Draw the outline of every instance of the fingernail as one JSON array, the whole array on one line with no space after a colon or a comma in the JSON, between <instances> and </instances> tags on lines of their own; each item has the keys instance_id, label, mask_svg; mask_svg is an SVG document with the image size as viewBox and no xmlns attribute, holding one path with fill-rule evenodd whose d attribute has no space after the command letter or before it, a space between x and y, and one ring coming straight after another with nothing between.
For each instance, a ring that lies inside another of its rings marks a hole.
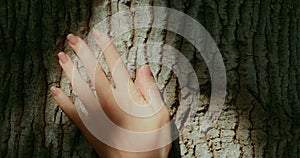
<instances>
[{"instance_id":1,"label":"fingernail","mask_svg":"<svg viewBox=\"0 0 300 158\"><path fill-rule=\"evenodd\" d=\"M59 92L58 93L58 89L54 86L50 88L51 91L54 96L57 96Z\"/></svg>"},{"instance_id":2,"label":"fingernail","mask_svg":"<svg viewBox=\"0 0 300 158\"><path fill-rule=\"evenodd\" d=\"M68 59L65 53L64 52L60 52L58 55L60 61L64 64L68 61Z\"/></svg>"},{"instance_id":3,"label":"fingernail","mask_svg":"<svg viewBox=\"0 0 300 158\"><path fill-rule=\"evenodd\" d=\"M67 40L73 45L77 44L79 41L78 37L74 36L73 34L69 34L67 37Z\"/></svg>"},{"instance_id":4,"label":"fingernail","mask_svg":"<svg viewBox=\"0 0 300 158\"><path fill-rule=\"evenodd\" d=\"M144 65L142 68L142 75L145 77L152 77L152 72L151 74L150 67L148 65Z\"/></svg>"}]
</instances>

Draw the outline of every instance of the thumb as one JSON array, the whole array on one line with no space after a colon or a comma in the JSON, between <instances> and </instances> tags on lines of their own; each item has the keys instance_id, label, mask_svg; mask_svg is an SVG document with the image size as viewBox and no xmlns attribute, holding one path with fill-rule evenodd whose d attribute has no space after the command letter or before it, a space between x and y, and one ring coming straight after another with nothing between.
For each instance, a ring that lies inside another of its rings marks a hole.
<instances>
[{"instance_id":1,"label":"thumb","mask_svg":"<svg viewBox=\"0 0 300 158\"><path fill-rule=\"evenodd\" d=\"M159 97L160 100L161 98L160 92L159 90L154 79L150 70L150 69L149 65L143 65L138 71L137 79L138 81L138 86L141 93L147 103L148 103L152 100L150 99L155 99L150 97ZM151 92L151 96L150 94Z\"/></svg>"}]
</instances>

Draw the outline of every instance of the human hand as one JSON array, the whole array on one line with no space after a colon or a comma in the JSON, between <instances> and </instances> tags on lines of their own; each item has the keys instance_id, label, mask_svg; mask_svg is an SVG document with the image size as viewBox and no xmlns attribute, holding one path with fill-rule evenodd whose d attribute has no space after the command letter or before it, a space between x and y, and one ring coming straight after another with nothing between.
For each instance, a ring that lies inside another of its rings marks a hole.
<instances>
[{"instance_id":1,"label":"human hand","mask_svg":"<svg viewBox=\"0 0 300 158\"><path fill-rule=\"evenodd\" d=\"M137 88L130 78L128 73L120 58L119 54L109 38L106 34L99 32L94 32L96 42L103 53L109 69L112 74L112 78L114 86L110 83L105 73L102 68L98 63L90 49L84 41L80 38L71 34L67 38L69 44L81 61L86 70L89 77L96 91L97 102L92 99L95 97L91 91L85 88L88 87L81 77L72 60L68 55L62 52L58 54L59 58L59 62L64 71L71 82L73 88L85 106L88 112L87 116L81 113L66 94L60 88L50 87L56 101L66 114L79 128L101 157L149 157L154 158L167 157L171 147L171 143L164 143L171 141L171 131L170 127L165 125L170 121L169 113L163 102L159 90L156 85L148 65L142 66L137 72ZM139 147L134 147L132 151L126 151L115 148L113 144L123 144L127 150L130 148L133 142L127 142L127 138L124 138L124 134L115 130L111 131L103 124L101 120L105 120L104 116L96 113L97 109L102 109L108 118L116 125L128 131L146 133L164 127L169 130L161 133L157 132L149 137L141 140L136 144L143 144L148 150L152 147L159 146L159 148L153 148L153 150L141 151L135 150ZM107 138L112 144L108 144L99 139L96 132L105 132Z\"/></svg>"}]
</instances>

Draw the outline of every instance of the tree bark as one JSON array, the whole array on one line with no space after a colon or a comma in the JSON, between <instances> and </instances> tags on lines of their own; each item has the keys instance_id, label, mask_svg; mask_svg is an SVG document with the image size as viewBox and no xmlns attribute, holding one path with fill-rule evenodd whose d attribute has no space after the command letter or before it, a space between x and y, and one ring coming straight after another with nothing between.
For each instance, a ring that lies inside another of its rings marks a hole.
<instances>
[{"instance_id":1,"label":"tree bark","mask_svg":"<svg viewBox=\"0 0 300 158\"><path fill-rule=\"evenodd\" d=\"M183 157L300 157L300 93L300 0L283 1L259 0L246 1L222 0L218 1L204 0L191 1L187 0L174 1L140 0L120 0L116 1L108 0L87 0L83 1L75 0L52 0L46 1L30 0L26 1L18 0L0 0L0 104L0 157L97 157L95 152L75 126L55 103L49 90L51 86L60 86L72 97L72 90L69 82L58 64L57 53L63 51L73 55L65 40L67 33L74 33L84 38L94 25L108 16L120 11L144 5L163 6L176 9L185 13L196 19L206 28L218 45L225 63L227 79L227 94L225 104L221 114L215 126L206 133L200 133L201 116L207 111L201 111L189 122L185 122L182 134L179 139L180 151L172 150L174 156L179 154ZM130 51L136 44L154 41L159 41L177 48L192 64L196 72L201 90L201 105L209 105L211 83L206 64L198 51L186 40L174 33L163 30L147 28L132 31L116 40L116 44L120 53ZM151 64L152 71L163 92L166 103L170 108L172 116L175 117L180 100L178 80L171 70ZM136 58L141 52L137 51L136 56L126 64L132 77L135 77ZM163 52L156 52L156 57L164 58Z\"/></svg>"}]
</instances>

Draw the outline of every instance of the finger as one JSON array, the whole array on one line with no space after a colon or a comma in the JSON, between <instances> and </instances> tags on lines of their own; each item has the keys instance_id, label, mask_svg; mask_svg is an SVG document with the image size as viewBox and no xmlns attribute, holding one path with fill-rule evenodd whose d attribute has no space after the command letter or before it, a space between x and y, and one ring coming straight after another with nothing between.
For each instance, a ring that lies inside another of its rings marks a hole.
<instances>
[{"instance_id":1,"label":"finger","mask_svg":"<svg viewBox=\"0 0 300 158\"><path fill-rule=\"evenodd\" d=\"M73 90L75 93L85 106L87 111L93 111L93 110L89 108L96 108L92 106L98 104L99 104L97 99L93 92L91 90L89 86L86 82L81 76L78 70L75 66L74 63L70 57L66 54L62 52L61 52L58 54L59 58L59 62L65 73L66 73L67 77L71 82L71 83Z\"/></svg>"},{"instance_id":2,"label":"finger","mask_svg":"<svg viewBox=\"0 0 300 158\"><path fill-rule=\"evenodd\" d=\"M153 108L153 112L157 115L154 116L154 119L158 117L159 118L164 118L168 120L169 113L166 107L165 106L164 102L159 89L157 86L156 82L154 79L150 69L149 65L144 65L138 70L137 77L138 87L141 93L148 105L149 105Z\"/></svg>"},{"instance_id":3,"label":"finger","mask_svg":"<svg viewBox=\"0 0 300 158\"><path fill-rule=\"evenodd\" d=\"M75 52L79 58L86 70L88 75L92 82L92 83L94 87L95 85L98 96L103 96L103 90L105 90L105 94L111 95L111 87L109 82L102 68L96 59L94 55L90 49L85 42L85 41L80 38L79 37L72 34L69 34L67 37L69 44Z\"/></svg>"},{"instance_id":4,"label":"finger","mask_svg":"<svg viewBox=\"0 0 300 158\"><path fill-rule=\"evenodd\" d=\"M102 32L96 31L95 29L94 34L96 41L97 44L103 52L106 62L111 73L113 70L113 69L117 63L120 59L120 56L117 51L114 45L108 35ZM122 69L126 69L124 65L123 64Z\"/></svg>"},{"instance_id":5,"label":"finger","mask_svg":"<svg viewBox=\"0 0 300 158\"><path fill-rule=\"evenodd\" d=\"M59 106L64 112L75 124L81 131L87 139L93 146L98 152L101 151L102 151L106 148L107 148L105 144L104 144L92 135L83 123L76 109L76 107L72 102L70 98L59 88L54 87L50 87L52 88L50 89L53 95L55 100Z\"/></svg>"},{"instance_id":6,"label":"finger","mask_svg":"<svg viewBox=\"0 0 300 158\"><path fill-rule=\"evenodd\" d=\"M145 99L145 101L149 103L150 102L159 99L161 100L161 97L160 92L153 77L149 66L147 65L143 65L138 71L138 77L137 75L138 85L139 89L142 95Z\"/></svg>"},{"instance_id":7,"label":"finger","mask_svg":"<svg viewBox=\"0 0 300 158\"><path fill-rule=\"evenodd\" d=\"M61 52L58 54L59 58L59 62L61 66L66 74L71 83L73 90L83 103L86 107L87 111L89 109L89 105L94 105L96 101L94 101L95 96L89 87L89 86L83 79L80 74L78 70L75 66L71 58L66 54L62 52ZM93 99L93 102L90 101L92 101Z\"/></svg>"},{"instance_id":8,"label":"finger","mask_svg":"<svg viewBox=\"0 0 300 158\"><path fill-rule=\"evenodd\" d=\"M134 100L140 103L143 103L143 100L141 100L142 96L136 87L135 87L133 82L130 77L127 70L124 65L117 51L110 38L105 33L95 30L94 33L94 37L95 35L96 42L102 51L103 51L106 62L111 73L113 78L113 80L117 88L119 88L122 92L126 93L130 92Z\"/></svg>"},{"instance_id":9,"label":"finger","mask_svg":"<svg viewBox=\"0 0 300 158\"><path fill-rule=\"evenodd\" d=\"M68 55L63 52L60 52L58 55L60 64L66 74L72 85L75 92L76 93L80 93L82 88L82 87L86 87L88 86L85 82L80 75L80 74L75 66L73 61L72 60ZM100 102L104 101L108 98L111 97L112 92L108 80L107 82L102 80L102 81L97 82L95 86L96 88L97 94L100 98ZM100 80L104 78L103 73L100 73L95 76L97 80ZM87 96L84 94L82 94L82 97ZM100 67L99 63L97 67ZM105 90L105 92L102 91ZM86 93L88 92L83 92Z\"/></svg>"},{"instance_id":10,"label":"finger","mask_svg":"<svg viewBox=\"0 0 300 158\"><path fill-rule=\"evenodd\" d=\"M82 122L81 122L75 106L70 99L60 88L52 87L50 89L53 95L55 100L59 106L65 113L76 125L76 126L81 127L83 126Z\"/></svg>"},{"instance_id":11,"label":"finger","mask_svg":"<svg viewBox=\"0 0 300 158\"><path fill-rule=\"evenodd\" d=\"M94 94L87 83L82 78L78 70L75 66L71 58L66 54L62 52L58 53L59 58L59 62L64 71L71 82L71 83L73 90L84 105L88 113L92 113L102 106L103 109L107 114L110 117L114 120L118 121L119 120L123 117L123 113L120 113L120 110L117 111L118 107L117 108L115 104L109 104L100 102L99 104L98 100L99 101ZM106 93L101 93L101 94L103 98L100 98L100 101L104 101L105 102L109 101L113 101L113 96Z\"/></svg>"}]
</instances>

